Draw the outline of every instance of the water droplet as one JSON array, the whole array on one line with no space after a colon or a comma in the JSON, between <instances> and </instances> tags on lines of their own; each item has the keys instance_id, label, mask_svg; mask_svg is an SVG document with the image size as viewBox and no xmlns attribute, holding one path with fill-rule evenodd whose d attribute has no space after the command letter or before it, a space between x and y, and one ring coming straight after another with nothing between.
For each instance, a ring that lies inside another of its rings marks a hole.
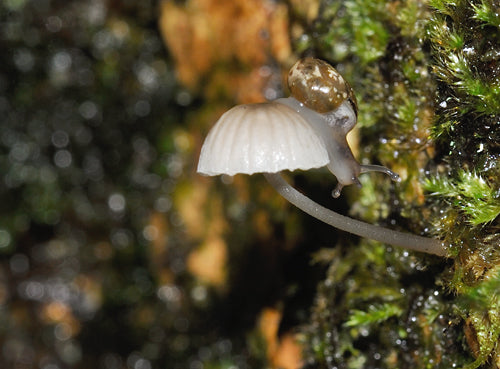
<instances>
[{"instance_id":1,"label":"water droplet","mask_svg":"<svg viewBox=\"0 0 500 369\"><path fill-rule=\"evenodd\" d=\"M69 53L65 51L59 51L53 56L52 61L52 67L58 72L62 72L66 71L70 68L72 61L72 59Z\"/></svg>"},{"instance_id":2,"label":"water droplet","mask_svg":"<svg viewBox=\"0 0 500 369\"><path fill-rule=\"evenodd\" d=\"M53 145L58 148L63 148L68 145L69 141L69 137L67 133L66 132L61 130L56 130L52 135L51 140Z\"/></svg>"},{"instance_id":3,"label":"water droplet","mask_svg":"<svg viewBox=\"0 0 500 369\"><path fill-rule=\"evenodd\" d=\"M11 240L11 236L9 232L3 229L0 229L0 250L6 248L10 245Z\"/></svg>"},{"instance_id":4,"label":"water droplet","mask_svg":"<svg viewBox=\"0 0 500 369\"><path fill-rule=\"evenodd\" d=\"M61 30L63 23L60 17L56 16L49 16L46 21L45 25L48 31L53 33L58 32Z\"/></svg>"},{"instance_id":5,"label":"water droplet","mask_svg":"<svg viewBox=\"0 0 500 369\"><path fill-rule=\"evenodd\" d=\"M143 236L146 240L150 241L154 241L158 237L159 233L158 229L154 226L153 225L149 225L143 228Z\"/></svg>"},{"instance_id":6,"label":"water droplet","mask_svg":"<svg viewBox=\"0 0 500 369\"><path fill-rule=\"evenodd\" d=\"M124 196L118 193L114 193L109 196L108 201L108 205L111 210L115 212L121 212L125 209L126 201Z\"/></svg>"},{"instance_id":7,"label":"water droplet","mask_svg":"<svg viewBox=\"0 0 500 369\"><path fill-rule=\"evenodd\" d=\"M85 101L79 106L78 110L82 117L88 120L92 119L93 118L97 115L98 111L98 109L95 103L91 101Z\"/></svg>"},{"instance_id":8,"label":"water droplet","mask_svg":"<svg viewBox=\"0 0 500 369\"><path fill-rule=\"evenodd\" d=\"M71 153L67 150L59 150L55 153L54 157L54 161L55 165L61 168L66 168L70 166L72 162L72 157Z\"/></svg>"}]
</instances>

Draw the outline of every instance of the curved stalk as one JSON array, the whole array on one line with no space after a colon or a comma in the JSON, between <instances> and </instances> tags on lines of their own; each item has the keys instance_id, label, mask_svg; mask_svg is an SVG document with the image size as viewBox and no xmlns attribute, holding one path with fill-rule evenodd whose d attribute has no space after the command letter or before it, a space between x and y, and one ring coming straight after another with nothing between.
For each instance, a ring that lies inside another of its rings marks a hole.
<instances>
[{"instance_id":1,"label":"curved stalk","mask_svg":"<svg viewBox=\"0 0 500 369\"><path fill-rule=\"evenodd\" d=\"M336 228L359 236L375 240L380 242L413 250L441 256L446 256L447 252L444 243L439 240L397 231L370 224L341 215L316 203L304 195L299 192L283 179L279 173L263 173L268 181L284 198L297 207L308 214Z\"/></svg>"}]
</instances>

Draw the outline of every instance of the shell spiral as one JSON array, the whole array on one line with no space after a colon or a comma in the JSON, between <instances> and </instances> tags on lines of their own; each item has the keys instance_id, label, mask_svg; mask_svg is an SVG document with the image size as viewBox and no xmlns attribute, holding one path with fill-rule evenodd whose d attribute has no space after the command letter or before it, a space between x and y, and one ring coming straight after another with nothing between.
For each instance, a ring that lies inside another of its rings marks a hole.
<instances>
[{"instance_id":1,"label":"shell spiral","mask_svg":"<svg viewBox=\"0 0 500 369\"><path fill-rule=\"evenodd\" d=\"M349 84L338 71L325 61L310 57L298 60L290 70L288 76L288 85L291 95L307 107L319 113L324 113L332 111L336 109L345 101L349 101L357 116L357 102L353 90Z\"/></svg>"}]
</instances>

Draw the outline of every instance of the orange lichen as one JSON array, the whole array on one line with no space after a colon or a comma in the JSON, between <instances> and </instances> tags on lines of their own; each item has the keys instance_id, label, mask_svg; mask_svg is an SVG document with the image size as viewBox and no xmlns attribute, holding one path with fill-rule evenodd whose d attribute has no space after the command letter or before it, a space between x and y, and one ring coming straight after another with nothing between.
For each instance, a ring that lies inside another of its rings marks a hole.
<instances>
[{"instance_id":1,"label":"orange lichen","mask_svg":"<svg viewBox=\"0 0 500 369\"><path fill-rule=\"evenodd\" d=\"M293 334L287 333L280 337L278 335L279 325L283 314L277 308L264 308L260 314L258 324L258 328L267 345L267 357L271 368L292 369L296 369L302 367L302 351Z\"/></svg>"},{"instance_id":2,"label":"orange lichen","mask_svg":"<svg viewBox=\"0 0 500 369\"><path fill-rule=\"evenodd\" d=\"M190 273L203 282L218 287L223 287L225 283L226 279L227 245L223 237L226 227L226 223L223 214L223 209L222 200L217 197L209 197L209 188L202 181L194 182L190 181L182 184L178 186L174 199L174 204L179 213L189 239L194 242L200 245L189 254L187 262L187 267ZM210 209L205 213L199 209Z\"/></svg>"},{"instance_id":3,"label":"orange lichen","mask_svg":"<svg viewBox=\"0 0 500 369\"><path fill-rule=\"evenodd\" d=\"M253 216L253 228L255 230L257 237L264 239L268 239L272 237L273 229L270 221L268 212L263 209L256 211Z\"/></svg>"},{"instance_id":4,"label":"orange lichen","mask_svg":"<svg viewBox=\"0 0 500 369\"><path fill-rule=\"evenodd\" d=\"M279 345L272 361L274 368L293 369L297 369L303 367L302 348L298 343L294 335L290 333L287 333L281 337Z\"/></svg>"},{"instance_id":5,"label":"orange lichen","mask_svg":"<svg viewBox=\"0 0 500 369\"><path fill-rule=\"evenodd\" d=\"M225 93L229 96L236 97L239 102L250 102L254 100L264 100L262 91L269 77L269 73L263 73L261 68L274 60L282 62L292 54L288 34L288 19L286 7L282 4L267 0L258 0L254 1L238 0L223 2L212 0L189 0L182 7L170 1L162 2L159 23L160 29L166 44L175 62L178 78L188 89L196 91L201 88L205 94Z\"/></svg>"},{"instance_id":6,"label":"orange lichen","mask_svg":"<svg viewBox=\"0 0 500 369\"><path fill-rule=\"evenodd\" d=\"M187 260L187 267L190 273L197 277L202 282L218 287L224 287L226 280L226 275L227 247L226 242L220 237L210 237L202 245L190 253Z\"/></svg>"}]
</instances>

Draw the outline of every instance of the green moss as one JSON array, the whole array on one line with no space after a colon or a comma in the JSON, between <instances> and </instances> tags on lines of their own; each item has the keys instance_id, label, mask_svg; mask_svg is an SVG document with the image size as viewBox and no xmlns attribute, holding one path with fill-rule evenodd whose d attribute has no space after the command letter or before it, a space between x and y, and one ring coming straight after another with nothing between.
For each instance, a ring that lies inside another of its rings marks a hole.
<instances>
[{"instance_id":1,"label":"green moss","mask_svg":"<svg viewBox=\"0 0 500 369\"><path fill-rule=\"evenodd\" d=\"M479 20L483 21L486 25L490 25L494 27L500 27L500 12L499 14L500 6L498 3L494 4L493 0L483 0L478 4L472 4L473 9L475 14L474 17Z\"/></svg>"},{"instance_id":2,"label":"green moss","mask_svg":"<svg viewBox=\"0 0 500 369\"><path fill-rule=\"evenodd\" d=\"M404 310L396 304L391 304L388 303L380 305L370 305L366 311L362 310L355 310L351 313L349 318L344 325L347 327L360 327L368 325L380 323L385 321L392 317L400 317Z\"/></svg>"},{"instance_id":3,"label":"green moss","mask_svg":"<svg viewBox=\"0 0 500 369\"><path fill-rule=\"evenodd\" d=\"M441 292L433 277L433 271L425 268L419 257L400 250L387 250L385 246L369 241L365 241L351 248L342 255L335 253L324 259L331 262L326 278L319 287L319 291L312 319L314 323L309 326L307 332L307 342L314 342L312 354L315 358L319 368L329 368L328 363L344 368L358 367L353 363L364 363L361 368L399 368L404 367L427 368L448 368L463 365L471 361L456 340L460 340L461 321L454 317L453 307L448 295Z\"/></svg>"},{"instance_id":4,"label":"green moss","mask_svg":"<svg viewBox=\"0 0 500 369\"><path fill-rule=\"evenodd\" d=\"M467 221L475 226L491 222L497 218L500 213L500 195L499 188L494 187L478 174L462 170L457 174L457 178L452 178L444 176L440 176L428 178L425 183L425 187L433 196L437 196L450 202L451 206L455 207L457 211L462 212L468 216Z\"/></svg>"},{"instance_id":5,"label":"green moss","mask_svg":"<svg viewBox=\"0 0 500 369\"><path fill-rule=\"evenodd\" d=\"M317 363L317 367L450 368L497 367L500 354L499 290L500 250L500 151L500 70L498 57L500 50L499 8L497 2L489 0L442 0L390 2L347 0L323 2L324 14L315 22L308 46L302 43L301 48L316 50L316 56L336 64L353 86L359 102L360 156L370 162L379 162L399 172L404 180L398 185L388 185L385 178L374 176L362 180L364 188L352 194L352 214L373 222L392 222L391 227L399 227L411 232L435 235L451 245L449 260L431 259L364 240L354 246L344 241L326 261L330 266L326 278L319 287L310 325L305 328L305 342L310 342L307 359Z\"/></svg>"},{"instance_id":6,"label":"green moss","mask_svg":"<svg viewBox=\"0 0 500 369\"><path fill-rule=\"evenodd\" d=\"M460 314L467 323L466 328L469 332L470 345L473 349L476 359L475 361L466 366L466 368L475 368L486 362L490 357L494 358L499 349L500 325L500 297L498 288L500 284L500 267L490 273L479 285L472 287L461 286L459 298L457 300L457 308Z\"/></svg>"},{"instance_id":7,"label":"green moss","mask_svg":"<svg viewBox=\"0 0 500 369\"><path fill-rule=\"evenodd\" d=\"M369 2L361 0L351 0L353 1L337 2L330 4L324 12L323 17L332 23L328 24L326 22L316 23L319 38L313 38L311 42L315 43L315 47L323 49L328 54L335 55L335 59L341 59L355 54L363 64L367 64L377 59L383 55L389 38L389 34L387 29L384 24L387 16L386 6L386 2L378 0ZM344 16L338 18L337 14L343 14Z\"/></svg>"}]
</instances>

